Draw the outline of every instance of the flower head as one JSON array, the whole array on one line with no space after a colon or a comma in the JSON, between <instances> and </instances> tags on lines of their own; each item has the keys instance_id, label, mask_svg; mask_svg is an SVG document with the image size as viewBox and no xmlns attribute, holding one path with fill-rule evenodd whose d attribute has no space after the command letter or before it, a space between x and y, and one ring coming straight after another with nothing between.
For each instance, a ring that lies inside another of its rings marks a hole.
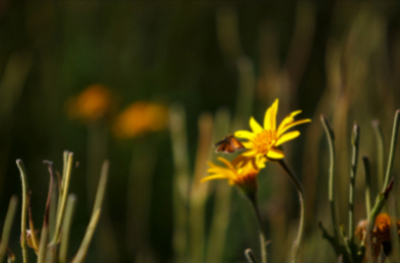
<instances>
[{"instance_id":1,"label":"flower head","mask_svg":"<svg viewBox=\"0 0 400 263\"><path fill-rule=\"evenodd\" d=\"M208 180L224 179L228 180L230 185L236 185L240 188L247 194L251 194L257 192L257 176L259 172L259 167L252 161L246 157L240 155L231 162L225 159L226 158L219 157L218 160L223 163L225 167L218 166L210 162L209 163L210 168L207 171L210 175L202 179L201 182L210 181Z\"/></svg>"},{"instance_id":2,"label":"flower head","mask_svg":"<svg viewBox=\"0 0 400 263\"><path fill-rule=\"evenodd\" d=\"M278 109L278 99L276 99L272 106L268 108L265 114L263 127L251 116L249 124L252 131L240 130L235 133L235 137L246 139L248 140L242 144L248 151L244 152L242 155L255 158L258 165L262 162L262 157L267 157L271 159L280 159L284 158L284 154L282 150L277 147L288 141L294 139L300 135L300 131L294 131L286 132L291 128L300 124L311 122L311 119L306 119L295 121L294 117L302 112L300 110L290 113L287 117L286 116L277 128L276 117Z\"/></svg>"},{"instance_id":3,"label":"flower head","mask_svg":"<svg viewBox=\"0 0 400 263\"><path fill-rule=\"evenodd\" d=\"M77 96L73 97L68 100L66 105L68 113L70 118L74 119L75 118L79 119L85 122L93 122L98 120L104 117L110 111L112 104L112 98L111 93L108 88L103 85L99 84L93 84L88 87Z\"/></svg>"},{"instance_id":4,"label":"flower head","mask_svg":"<svg viewBox=\"0 0 400 263\"><path fill-rule=\"evenodd\" d=\"M157 131L161 130L166 127L168 114L168 109L164 106L160 104L153 103L142 101L141 101L130 104L124 111L120 113L115 122L114 127L114 131L115 135L119 137L132 138L150 131Z\"/></svg>"}]
</instances>

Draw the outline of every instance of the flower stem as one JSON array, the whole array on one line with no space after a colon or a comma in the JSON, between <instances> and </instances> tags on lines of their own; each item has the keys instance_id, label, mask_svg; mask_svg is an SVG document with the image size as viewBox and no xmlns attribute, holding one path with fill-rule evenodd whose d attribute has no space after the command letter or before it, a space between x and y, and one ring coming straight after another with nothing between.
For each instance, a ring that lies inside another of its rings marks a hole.
<instances>
[{"instance_id":1,"label":"flower stem","mask_svg":"<svg viewBox=\"0 0 400 263\"><path fill-rule=\"evenodd\" d=\"M298 232L297 237L293 245L292 252L292 257L291 262L293 263L297 262L298 254L304 231L305 209L304 191L302 186L300 182L293 172L292 172L283 159L282 159L278 161L278 162L285 171L288 174L295 186L299 196L300 206L300 217L299 228Z\"/></svg>"},{"instance_id":2,"label":"flower stem","mask_svg":"<svg viewBox=\"0 0 400 263\"><path fill-rule=\"evenodd\" d=\"M262 226L261 217L259 211L257 199L255 193L248 195L248 197L254 209L256 216L258 224L259 230L259 236L261 252L261 262L263 263L267 263L267 257L266 242L265 237L262 230Z\"/></svg>"}]
</instances>

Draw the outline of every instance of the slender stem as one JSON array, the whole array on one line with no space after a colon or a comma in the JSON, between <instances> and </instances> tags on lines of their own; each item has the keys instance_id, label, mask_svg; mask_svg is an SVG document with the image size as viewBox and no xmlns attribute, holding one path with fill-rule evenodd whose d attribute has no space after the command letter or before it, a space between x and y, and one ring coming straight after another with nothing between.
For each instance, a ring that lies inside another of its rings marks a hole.
<instances>
[{"instance_id":1,"label":"slender stem","mask_svg":"<svg viewBox=\"0 0 400 263\"><path fill-rule=\"evenodd\" d=\"M333 130L331 129L328 121L325 117L321 115L321 121L323 125L327 137L329 148L330 156L329 177L329 182L328 197L330 205L331 215L332 224L333 226L334 236L337 242L338 242L338 232L336 218L335 200L334 197L334 175L335 157L334 136Z\"/></svg>"},{"instance_id":2,"label":"slender stem","mask_svg":"<svg viewBox=\"0 0 400 263\"><path fill-rule=\"evenodd\" d=\"M267 259L266 240L262 230L262 226L261 217L259 211L258 204L256 196L256 193L251 194L253 195L248 195L248 197L254 209L256 216L258 224L259 231L259 235L261 254L261 262L263 263L267 263Z\"/></svg>"},{"instance_id":3,"label":"slender stem","mask_svg":"<svg viewBox=\"0 0 400 263\"><path fill-rule=\"evenodd\" d=\"M370 163L368 157L365 156L361 159L363 159L363 163L365 172L365 178L366 184L365 195L366 209L367 219L370 215L371 211L371 178Z\"/></svg>"},{"instance_id":4,"label":"slender stem","mask_svg":"<svg viewBox=\"0 0 400 263\"><path fill-rule=\"evenodd\" d=\"M12 196L10 200L10 201L7 212L6 217L3 228L2 236L0 246L0 262L3 262L3 258L6 253L7 248L11 229L13 221L17 207L18 200L17 196Z\"/></svg>"},{"instance_id":5,"label":"slender stem","mask_svg":"<svg viewBox=\"0 0 400 263\"><path fill-rule=\"evenodd\" d=\"M292 253L292 258L291 262L293 263L297 262L298 254L304 231L305 209L305 205L304 190L300 182L293 172L292 172L283 159L282 159L278 161L278 162L285 171L288 174L295 186L299 196L300 206L300 217L299 228L296 240L293 244Z\"/></svg>"},{"instance_id":6,"label":"slender stem","mask_svg":"<svg viewBox=\"0 0 400 263\"><path fill-rule=\"evenodd\" d=\"M57 215L56 228L55 227L54 237L51 243L55 244L58 242L60 234L60 229L64 216L65 208L67 199L69 184L71 174L72 170L73 160L73 154L71 151L68 155L68 162L65 176L65 180L63 177L64 184L63 182L63 190L62 197L60 205L60 208Z\"/></svg>"},{"instance_id":7,"label":"slender stem","mask_svg":"<svg viewBox=\"0 0 400 263\"><path fill-rule=\"evenodd\" d=\"M74 209L76 202L77 198L74 194L70 194L68 198L66 209L65 216L63 223L63 233L61 239L60 245L59 262L62 263L68 262L67 261L68 243L69 239L70 231L72 220Z\"/></svg>"},{"instance_id":8,"label":"slender stem","mask_svg":"<svg viewBox=\"0 0 400 263\"><path fill-rule=\"evenodd\" d=\"M378 180L378 189L379 189L383 186L384 174L384 141L382 131L378 120L374 120L372 123L372 127L373 127L376 138L377 144L377 152Z\"/></svg>"},{"instance_id":9,"label":"slender stem","mask_svg":"<svg viewBox=\"0 0 400 263\"><path fill-rule=\"evenodd\" d=\"M352 149L352 159L350 177L349 201L349 235L349 240L352 244L354 241L354 213L355 185L357 166L358 162L359 144L360 131L359 127L356 123L353 128Z\"/></svg>"},{"instance_id":10,"label":"slender stem","mask_svg":"<svg viewBox=\"0 0 400 263\"><path fill-rule=\"evenodd\" d=\"M390 177L391 171L392 173L393 164L395 153L399 125L400 117L400 110L397 110L395 114L392 133L390 148L388 163L386 170L385 180L384 181L383 190L385 190L389 183Z\"/></svg>"},{"instance_id":11,"label":"slender stem","mask_svg":"<svg viewBox=\"0 0 400 263\"><path fill-rule=\"evenodd\" d=\"M44 263L46 259L46 252L48 237L48 224L44 224L41 232L41 236L40 241L38 254L37 263Z\"/></svg>"},{"instance_id":12,"label":"slender stem","mask_svg":"<svg viewBox=\"0 0 400 263\"><path fill-rule=\"evenodd\" d=\"M16 162L20 172L22 183L22 205L21 226L21 244L23 257L23 261L24 263L28 263L28 253L26 237L27 221L27 214L28 204L27 200L28 196L27 184L27 176L25 167L21 159L18 159Z\"/></svg>"},{"instance_id":13,"label":"slender stem","mask_svg":"<svg viewBox=\"0 0 400 263\"><path fill-rule=\"evenodd\" d=\"M86 257L87 252L94 233L101 213L101 209L98 209L92 216L90 222L88 226L81 244L79 248L77 253L71 263L83 263Z\"/></svg>"},{"instance_id":14,"label":"slender stem","mask_svg":"<svg viewBox=\"0 0 400 263\"><path fill-rule=\"evenodd\" d=\"M49 186L48 195L46 203L45 213L43 223L43 225L41 233L41 237L38 252L38 257L37 262L40 263L44 263L46 260L47 250L48 246L47 246L49 235L48 237L49 231L49 226L50 210L52 195L52 191L55 184L54 185L53 179L53 175L52 162L48 161L45 160L44 162L48 167L48 169L50 177L50 181Z\"/></svg>"},{"instance_id":15,"label":"slender stem","mask_svg":"<svg viewBox=\"0 0 400 263\"><path fill-rule=\"evenodd\" d=\"M107 183L108 179L109 164L109 160L105 160L102 165L100 178L97 189L95 200L93 207L92 216L97 212L97 210L101 208L102 206L103 200L105 196Z\"/></svg>"}]
</instances>

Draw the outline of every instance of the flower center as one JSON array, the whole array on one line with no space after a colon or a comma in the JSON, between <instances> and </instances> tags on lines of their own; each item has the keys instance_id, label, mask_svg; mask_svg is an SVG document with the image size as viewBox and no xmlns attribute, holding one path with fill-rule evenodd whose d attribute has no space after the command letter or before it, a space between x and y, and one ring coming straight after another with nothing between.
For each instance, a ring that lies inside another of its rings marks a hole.
<instances>
[{"instance_id":1,"label":"flower center","mask_svg":"<svg viewBox=\"0 0 400 263\"><path fill-rule=\"evenodd\" d=\"M259 132L253 140L253 146L255 150L259 153L263 154L267 154L271 147L275 142L276 140L275 131L267 130L265 130L260 133Z\"/></svg>"}]
</instances>

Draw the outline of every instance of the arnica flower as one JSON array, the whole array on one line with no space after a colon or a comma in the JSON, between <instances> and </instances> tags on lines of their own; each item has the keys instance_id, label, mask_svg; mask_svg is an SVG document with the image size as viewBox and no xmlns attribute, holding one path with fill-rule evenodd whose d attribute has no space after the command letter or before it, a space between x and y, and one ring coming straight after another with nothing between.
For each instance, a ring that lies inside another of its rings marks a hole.
<instances>
[{"instance_id":1,"label":"arnica flower","mask_svg":"<svg viewBox=\"0 0 400 263\"><path fill-rule=\"evenodd\" d=\"M88 87L77 96L69 99L66 104L68 114L71 119L79 119L85 122L93 122L98 120L104 117L110 111L112 103L112 98L111 93L108 88L103 85L99 84L93 84Z\"/></svg>"},{"instance_id":2,"label":"arnica flower","mask_svg":"<svg viewBox=\"0 0 400 263\"><path fill-rule=\"evenodd\" d=\"M371 238L371 242L372 242L371 246L368 246L368 242L364 242L367 248L366 254L366 258L370 252L371 253L373 262L378 258L382 249L385 255L387 255L391 252L391 242L390 231L392 220L387 213L381 213L376 217L374 227L372 231ZM355 232L356 236L357 234L361 241L366 237L367 229L366 231L367 225L367 220L363 220L359 222L359 223ZM398 233L399 235L400 224L399 220L396 222L397 226ZM363 262L367 262L365 258Z\"/></svg>"},{"instance_id":3,"label":"arnica flower","mask_svg":"<svg viewBox=\"0 0 400 263\"><path fill-rule=\"evenodd\" d=\"M143 101L139 101L131 104L123 111L119 115L116 120L114 124L114 133L117 137L126 138L131 138L147 133L145 132L158 131L163 129L166 127L168 118L168 109L164 105L148 102Z\"/></svg>"},{"instance_id":4,"label":"arnica flower","mask_svg":"<svg viewBox=\"0 0 400 263\"><path fill-rule=\"evenodd\" d=\"M257 190L257 176L259 172L259 168L253 161L249 161L249 159L244 156L240 155L231 162L222 157L218 157L218 160L223 163L225 167L218 166L209 161L210 168L206 171L211 174L201 180L203 182L219 179L227 179L230 185L236 185L245 192L246 195L253 195Z\"/></svg>"},{"instance_id":5,"label":"arnica flower","mask_svg":"<svg viewBox=\"0 0 400 263\"><path fill-rule=\"evenodd\" d=\"M243 144L247 151L242 154L245 156L255 158L258 165L261 165L264 155L270 159L280 159L284 158L284 154L282 150L277 147L288 141L294 139L300 135L300 131L294 131L286 132L290 129L300 124L311 122L311 119L306 119L295 121L294 117L302 112L300 110L290 113L287 117L286 116L277 128L276 117L278 109L278 99L276 99L272 106L268 108L265 114L263 127L251 116L249 124L252 131L240 130L234 133L236 138L248 139Z\"/></svg>"}]
</instances>

